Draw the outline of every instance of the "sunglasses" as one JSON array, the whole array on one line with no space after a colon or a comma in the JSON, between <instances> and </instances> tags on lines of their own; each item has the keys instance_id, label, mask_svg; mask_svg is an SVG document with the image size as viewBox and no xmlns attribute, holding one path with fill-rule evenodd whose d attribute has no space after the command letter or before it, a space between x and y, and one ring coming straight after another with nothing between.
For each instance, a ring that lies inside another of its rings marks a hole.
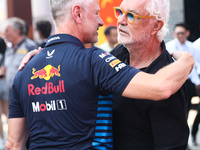
<instances>
[{"instance_id":1,"label":"sunglasses","mask_svg":"<svg viewBox=\"0 0 200 150\"><path fill-rule=\"evenodd\" d=\"M132 12L128 11L123 11L121 8L117 7L112 8L114 9L114 13L116 18L119 19L124 13L126 18L126 19L129 24L133 24L134 23L136 18L155 18L155 16L147 16L137 15Z\"/></svg>"},{"instance_id":2,"label":"sunglasses","mask_svg":"<svg viewBox=\"0 0 200 150\"><path fill-rule=\"evenodd\" d=\"M186 32L179 32L175 34L178 36L182 36L186 34Z\"/></svg>"}]
</instances>

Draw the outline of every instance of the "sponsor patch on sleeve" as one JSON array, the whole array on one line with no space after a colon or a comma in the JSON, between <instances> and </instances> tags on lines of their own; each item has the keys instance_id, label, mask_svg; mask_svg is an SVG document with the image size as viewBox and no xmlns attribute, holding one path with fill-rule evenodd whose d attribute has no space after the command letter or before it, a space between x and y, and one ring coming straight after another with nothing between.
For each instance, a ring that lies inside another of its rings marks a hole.
<instances>
[{"instance_id":1,"label":"sponsor patch on sleeve","mask_svg":"<svg viewBox=\"0 0 200 150\"><path fill-rule=\"evenodd\" d=\"M98 56L101 58L105 60L105 62L109 64L109 66L110 66L116 70L117 72L126 66L126 64L125 64L118 59L116 59L116 57L111 55L110 53L102 53Z\"/></svg>"},{"instance_id":2,"label":"sponsor patch on sleeve","mask_svg":"<svg viewBox=\"0 0 200 150\"><path fill-rule=\"evenodd\" d=\"M119 59L115 59L117 60L114 60L110 63L108 64L113 68L114 67L121 62Z\"/></svg>"}]
</instances>

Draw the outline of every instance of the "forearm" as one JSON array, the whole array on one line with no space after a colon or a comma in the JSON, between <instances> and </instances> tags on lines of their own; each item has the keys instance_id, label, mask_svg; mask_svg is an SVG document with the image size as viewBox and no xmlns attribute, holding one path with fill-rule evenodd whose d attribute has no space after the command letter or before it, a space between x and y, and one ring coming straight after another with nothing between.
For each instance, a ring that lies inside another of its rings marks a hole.
<instances>
[{"instance_id":1,"label":"forearm","mask_svg":"<svg viewBox=\"0 0 200 150\"><path fill-rule=\"evenodd\" d=\"M28 52L21 62L19 67L18 70L22 70L26 64L27 64L29 60L41 51L42 49L40 46L37 51L37 49L36 49L29 52Z\"/></svg>"},{"instance_id":2,"label":"forearm","mask_svg":"<svg viewBox=\"0 0 200 150\"><path fill-rule=\"evenodd\" d=\"M28 138L29 132L25 119L26 118L13 118L8 120L8 132L6 146L6 150L25 150L25 145Z\"/></svg>"},{"instance_id":3,"label":"forearm","mask_svg":"<svg viewBox=\"0 0 200 150\"><path fill-rule=\"evenodd\" d=\"M23 145L19 143L12 143L8 141L6 143L6 150L26 150L26 149L25 145L21 146Z\"/></svg>"},{"instance_id":4,"label":"forearm","mask_svg":"<svg viewBox=\"0 0 200 150\"><path fill-rule=\"evenodd\" d=\"M176 58L180 58L175 62L161 69L155 74L154 75L145 73L144 72L140 72L135 75L129 83L122 94L122 96L128 97L131 98L145 99L158 100L166 99L176 92L184 83L186 81L187 77L191 71L194 64L194 60L192 56L192 55L187 52L185 52Z\"/></svg>"},{"instance_id":5,"label":"forearm","mask_svg":"<svg viewBox=\"0 0 200 150\"><path fill-rule=\"evenodd\" d=\"M177 61L159 70L155 75L152 80L155 81L155 88L157 85L158 90L158 92L159 90L161 95L158 95L157 101L158 100L164 96L163 99L165 99L172 95L173 94L178 91L185 82L192 69L194 64L194 60L191 54L187 52L183 52Z\"/></svg>"},{"instance_id":6,"label":"forearm","mask_svg":"<svg viewBox=\"0 0 200 150\"><path fill-rule=\"evenodd\" d=\"M185 82L192 69L194 64L194 60L191 54L187 52L184 52L179 59L175 62L167 66L160 70L155 74L155 78L157 78L160 82L160 84L162 84L166 90L169 90L170 95L175 93ZM162 88L161 86L158 88Z\"/></svg>"}]
</instances>

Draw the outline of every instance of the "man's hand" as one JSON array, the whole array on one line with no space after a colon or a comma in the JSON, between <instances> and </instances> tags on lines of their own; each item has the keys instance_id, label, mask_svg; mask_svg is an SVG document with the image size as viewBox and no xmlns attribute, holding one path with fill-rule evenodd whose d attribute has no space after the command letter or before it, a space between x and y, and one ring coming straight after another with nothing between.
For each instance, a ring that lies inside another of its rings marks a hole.
<instances>
[{"instance_id":1,"label":"man's hand","mask_svg":"<svg viewBox=\"0 0 200 150\"><path fill-rule=\"evenodd\" d=\"M186 53L182 51L175 51L170 54L176 59L174 60L177 60L181 57L183 53Z\"/></svg>"},{"instance_id":2,"label":"man's hand","mask_svg":"<svg viewBox=\"0 0 200 150\"><path fill-rule=\"evenodd\" d=\"M31 51L26 54L26 55L22 60L18 69L19 71L23 69L24 67L32 57L39 53L42 49L40 46L37 51L37 49Z\"/></svg>"},{"instance_id":3,"label":"man's hand","mask_svg":"<svg viewBox=\"0 0 200 150\"><path fill-rule=\"evenodd\" d=\"M176 60L181 59L185 61L186 62L190 63L191 61L191 65L192 63L194 67L194 59L191 53L184 51L186 52L180 51L174 51L172 54L172 55L175 59ZM193 68L193 66L190 71L191 72Z\"/></svg>"}]
</instances>

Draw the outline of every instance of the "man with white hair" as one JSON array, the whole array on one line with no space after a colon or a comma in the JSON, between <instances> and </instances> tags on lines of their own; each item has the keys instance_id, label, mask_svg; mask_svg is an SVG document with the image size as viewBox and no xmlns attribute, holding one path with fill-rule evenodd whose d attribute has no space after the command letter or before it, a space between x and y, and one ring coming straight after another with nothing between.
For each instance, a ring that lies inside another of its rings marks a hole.
<instances>
[{"instance_id":1,"label":"man with white hair","mask_svg":"<svg viewBox=\"0 0 200 150\"><path fill-rule=\"evenodd\" d=\"M146 99L133 99L127 98L114 94L113 99L113 121L114 149L117 150L186 150L189 132L187 122L187 101L188 103L184 85L177 92L168 98L158 102L150 101ZM118 40L121 44L117 46L111 53L112 54L122 61L132 66L145 72L154 74L161 68L173 62L173 59L167 51L163 39L163 37L167 31L167 26L169 15L169 0L144 0L140 1L134 0L124 0L119 7L114 8L115 15L118 20Z\"/></svg>"},{"instance_id":2,"label":"man with white hair","mask_svg":"<svg viewBox=\"0 0 200 150\"><path fill-rule=\"evenodd\" d=\"M160 70L154 75L147 74L130 66L126 65L108 53L96 47L88 48L83 47L85 43L93 43L97 42L98 28L104 24L99 15L99 8L98 0L50 0L51 11L56 27L56 34L49 37L45 48L28 62L24 69L17 73L13 86L9 108L8 133L7 141L6 145L7 149L23 149L25 145L26 140L30 135L30 145L29 150L36 149L44 150L43 149L53 150L66 149L75 150L113 149L112 128L112 101L109 96L103 98L99 95L107 95L113 93L133 98L139 98L156 100L168 98L170 95L175 93L182 85L186 79L192 68L194 61L189 53L175 53L175 57L180 58L174 63Z\"/></svg>"},{"instance_id":3,"label":"man with white hair","mask_svg":"<svg viewBox=\"0 0 200 150\"><path fill-rule=\"evenodd\" d=\"M20 18L16 17L12 17L7 19L5 31L5 36L6 40L12 44L10 48L9 46L6 51L5 56L4 63L1 69L5 71L3 73L6 78L7 88L8 86L9 91L11 91L13 82L16 74L18 72L18 68L23 57L30 51L34 49L38 48L37 44L33 41L27 38L25 34L26 30L25 25L25 21Z\"/></svg>"}]
</instances>

